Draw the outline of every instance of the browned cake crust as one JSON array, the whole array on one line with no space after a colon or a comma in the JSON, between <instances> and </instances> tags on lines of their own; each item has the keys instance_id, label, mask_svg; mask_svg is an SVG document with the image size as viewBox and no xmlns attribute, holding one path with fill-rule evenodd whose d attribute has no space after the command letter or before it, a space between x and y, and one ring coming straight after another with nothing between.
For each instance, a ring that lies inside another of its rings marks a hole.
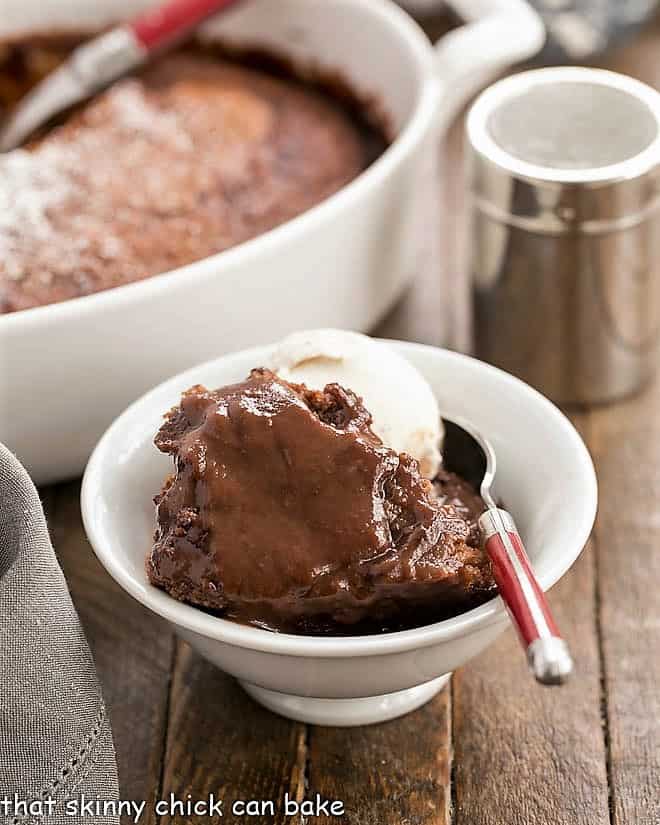
<instances>
[{"instance_id":1,"label":"browned cake crust","mask_svg":"<svg viewBox=\"0 0 660 825\"><path fill-rule=\"evenodd\" d=\"M431 484L420 476L416 460L388 449L370 429L371 416L354 394L333 383L318 393L283 381L267 370L254 370L245 382L213 391L193 386L170 413L156 437L156 446L174 457L175 471L156 498L158 530L146 566L151 582L180 599L243 622L280 631L299 632L354 633L413 626L452 615L491 597L494 588L489 561L472 537L472 524L454 505L439 503Z\"/></svg>"},{"instance_id":2,"label":"browned cake crust","mask_svg":"<svg viewBox=\"0 0 660 825\"><path fill-rule=\"evenodd\" d=\"M0 158L0 312L9 312L77 297L146 278L213 254L260 234L315 205L357 176L370 160L359 130L346 112L331 99L303 85L199 53L181 53L165 57L138 78L125 79L91 101L40 140Z\"/></svg>"}]
</instances>

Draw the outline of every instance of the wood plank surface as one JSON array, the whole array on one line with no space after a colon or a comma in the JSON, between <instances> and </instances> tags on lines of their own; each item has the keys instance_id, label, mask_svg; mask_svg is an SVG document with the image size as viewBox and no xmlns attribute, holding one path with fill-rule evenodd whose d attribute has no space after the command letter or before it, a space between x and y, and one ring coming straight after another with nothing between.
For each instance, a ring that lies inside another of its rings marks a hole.
<instances>
[{"instance_id":1,"label":"wood plank surface","mask_svg":"<svg viewBox=\"0 0 660 825\"><path fill-rule=\"evenodd\" d=\"M446 687L434 700L408 716L379 725L347 729L337 728L311 727L309 735L309 759L308 798L317 793L326 798L341 799L345 804L345 815L341 817L321 817L314 821L321 825L400 825L404 823L419 825L448 825L451 821L450 798L451 750L451 693Z\"/></svg>"},{"instance_id":2,"label":"wood plank surface","mask_svg":"<svg viewBox=\"0 0 660 825\"><path fill-rule=\"evenodd\" d=\"M248 698L237 682L204 660L185 643L179 641L172 687L162 792L163 800L173 793L178 800L208 800L211 793L224 801L223 822L247 821L281 823L285 822L281 803L286 792L293 800L303 797L307 757L306 742L307 731L304 725L291 722L265 710ZM247 819L232 815L232 804L238 800L274 801L276 811L275 815ZM178 809L173 816L165 815L160 818L161 823L209 822L204 816L190 816Z\"/></svg>"},{"instance_id":3,"label":"wood plank surface","mask_svg":"<svg viewBox=\"0 0 660 825\"><path fill-rule=\"evenodd\" d=\"M54 487L44 493L54 543L94 653L113 724L123 797L153 801L155 797L204 798L211 792L228 800L246 798L281 800L285 791L301 800L316 794L345 801L345 816L307 820L324 825L654 825L660 824L660 512L660 388L657 384L636 399L574 416L595 456L600 482L600 512L595 537L570 574L552 591L551 602L577 659L577 679L561 690L538 688L531 680L512 631L453 678L452 688L410 716L379 726L350 729L310 727L275 717L252 702L235 683L171 636L165 625L120 591L98 565L81 528L76 483ZM462 348L469 347L469 304L464 265L465 231L461 157L462 124L451 129L444 160L443 201L439 229L445 254L436 267L427 267L399 305L377 329L376 334ZM660 85L660 20L637 41L607 59L604 65ZM208 822L208 817L160 816L161 823ZM286 824L280 808L275 816L242 821ZM237 821L225 807L224 822Z\"/></svg>"},{"instance_id":4,"label":"wood plank surface","mask_svg":"<svg viewBox=\"0 0 660 825\"><path fill-rule=\"evenodd\" d=\"M455 825L498 825L505 810L507 825L528 825L532 823L570 823L574 825L607 825L609 819L605 745L601 724L601 671L596 619L595 547L590 544L573 568L550 593L550 604L576 660L576 673L571 681L560 689L538 686L532 679L515 633L511 629L491 648L454 676ZM586 435L587 420L583 417L575 420Z\"/></svg>"},{"instance_id":5,"label":"wood plank surface","mask_svg":"<svg viewBox=\"0 0 660 825\"><path fill-rule=\"evenodd\" d=\"M600 506L596 530L598 555L599 623L604 664L605 709L609 744L609 766L612 801L613 825L658 825L660 821L660 412L660 382L656 383L638 398L592 412L594 433L591 445L599 476Z\"/></svg>"}]
</instances>

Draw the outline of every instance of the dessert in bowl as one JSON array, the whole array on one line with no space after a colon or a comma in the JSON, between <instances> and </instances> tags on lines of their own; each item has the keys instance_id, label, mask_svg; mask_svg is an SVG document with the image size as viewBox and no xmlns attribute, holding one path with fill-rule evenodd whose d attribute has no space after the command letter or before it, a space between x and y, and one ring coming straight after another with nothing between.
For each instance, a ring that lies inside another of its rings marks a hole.
<instances>
[{"instance_id":1,"label":"dessert in bowl","mask_svg":"<svg viewBox=\"0 0 660 825\"><path fill-rule=\"evenodd\" d=\"M452 616L493 596L495 585L476 522L486 506L468 482L452 473L440 450L442 427L437 401L424 378L411 364L384 344L357 333L326 329L294 333L277 346L269 367L254 368L246 380L213 390L199 385L190 388L166 415L154 441L159 450L172 456L173 466L156 498L156 533L146 566L150 581L178 599L235 620L280 632L349 636L405 629ZM282 375L295 376L304 383L289 381Z\"/></svg>"},{"instance_id":2,"label":"dessert in bowl","mask_svg":"<svg viewBox=\"0 0 660 825\"><path fill-rule=\"evenodd\" d=\"M381 632L359 635L343 629L343 634L278 632L233 621L178 600L150 583L144 560L152 546L155 521L152 498L171 471L171 460L155 448L152 440L163 424L162 414L180 404L182 394L195 385L218 388L243 382L255 366L272 364L275 349L268 347L235 353L207 363L171 379L144 396L117 419L99 442L86 471L82 494L83 517L90 541L106 569L130 594L171 623L175 630L204 656L238 678L255 699L285 715L312 722L332 724L359 724L393 718L422 704L442 688L450 673L489 645L507 626L506 611L499 598L490 598L478 606L458 605L458 615L407 629ZM499 460L497 492L515 515L541 585L547 589L570 567L588 538L596 509L596 481L589 454L569 421L547 400L519 380L473 359L447 351L413 344L389 343L396 353L416 367L431 387L442 413L471 421L493 441Z\"/></svg>"}]
</instances>

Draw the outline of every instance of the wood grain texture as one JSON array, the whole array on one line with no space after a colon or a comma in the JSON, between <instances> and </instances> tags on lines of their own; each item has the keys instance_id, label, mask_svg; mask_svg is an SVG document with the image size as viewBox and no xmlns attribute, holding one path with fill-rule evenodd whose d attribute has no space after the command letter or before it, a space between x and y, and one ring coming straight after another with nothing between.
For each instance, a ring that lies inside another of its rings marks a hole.
<instances>
[{"instance_id":1,"label":"wood grain texture","mask_svg":"<svg viewBox=\"0 0 660 825\"><path fill-rule=\"evenodd\" d=\"M576 674L568 684L559 689L541 687L532 680L518 641L511 629L490 649L454 676L454 724L456 825L500 825L504 811L507 825L530 825L536 823L583 825L607 825L609 818L605 747L600 714L601 695L599 646L596 625L595 566L594 547L590 544L572 570L550 593L549 602L576 659Z\"/></svg>"},{"instance_id":2,"label":"wood grain texture","mask_svg":"<svg viewBox=\"0 0 660 825\"><path fill-rule=\"evenodd\" d=\"M308 798L319 792L324 798L340 799L346 804L344 817L321 817L313 821L321 825L441 825L450 824L451 720L451 701L449 688L445 688L436 698L422 708L402 718L380 725L348 729L312 727L309 734L309 763Z\"/></svg>"},{"instance_id":3,"label":"wood grain texture","mask_svg":"<svg viewBox=\"0 0 660 825\"><path fill-rule=\"evenodd\" d=\"M162 799L172 793L179 799L207 799L210 793L225 800L222 822L258 822L285 823L281 803L286 792L292 798L303 798L306 761L306 731L304 725L290 722L263 709L248 698L236 681L205 661L183 642L179 641L173 678L163 780ZM237 800L272 800L277 803L275 817L239 818L231 815L231 805ZM160 817L160 823L201 823L211 821L207 818L182 815Z\"/></svg>"},{"instance_id":4,"label":"wood grain texture","mask_svg":"<svg viewBox=\"0 0 660 825\"><path fill-rule=\"evenodd\" d=\"M79 483L71 483L49 488L43 493L53 542L93 654L113 728L122 797L136 801L147 800L149 812L159 787L165 729L173 639L167 625L120 589L102 568L87 541L81 521L79 506ZM154 821L150 813L140 821L149 825Z\"/></svg>"},{"instance_id":5,"label":"wood grain texture","mask_svg":"<svg viewBox=\"0 0 660 825\"><path fill-rule=\"evenodd\" d=\"M124 797L138 799L168 796L204 798L210 791L230 801L239 797L281 800L285 791L300 800L316 794L345 801L344 817L308 820L323 825L624 825L660 824L660 518L660 388L656 385L636 399L579 416L578 420L594 454L600 481L600 511L595 538L571 572L551 593L551 603L577 660L577 677L562 690L544 689L533 684L512 631L454 677L452 688L415 713L381 726L351 729L312 728L273 716L250 701L234 682L179 643L170 683L174 646L166 627L124 594L99 567L85 539L79 517L77 484L51 488L45 494L53 538L95 656L113 724ZM421 270L413 287L377 329L376 334L469 349L469 297L464 264L466 232L462 161L462 122L451 129L442 165L442 206L437 228L444 255ZM660 19L637 40L600 63L660 86ZM299 825L299 818L286 822L280 810L275 816L242 821ZM203 817L163 816L161 823L208 822ZM227 811L222 821L237 822Z\"/></svg>"},{"instance_id":6,"label":"wood grain texture","mask_svg":"<svg viewBox=\"0 0 660 825\"><path fill-rule=\"evenodd\" d=\"M609 764L614 825L658 825L660 818L660 418L660 383L656 383L634 400L595 411L592 415L594 432L590 444L598 472L600 488L600 506L596 529L598 557L599 618L604 665L605 708L609 743Z\"/></svg>"},{"instance_id":7,"label":"wood grain texture","mask_svg":"<svg viewBox=\"0 0 660 825\"><path fill-rule=\"evenodd\" d=\"M660 40L660 13L633 40L618 48L598 61L597 65L603 68L633 76L651 85L656 89L660 89L660 56L659 52Z\"/></svg>"}]
</instances>

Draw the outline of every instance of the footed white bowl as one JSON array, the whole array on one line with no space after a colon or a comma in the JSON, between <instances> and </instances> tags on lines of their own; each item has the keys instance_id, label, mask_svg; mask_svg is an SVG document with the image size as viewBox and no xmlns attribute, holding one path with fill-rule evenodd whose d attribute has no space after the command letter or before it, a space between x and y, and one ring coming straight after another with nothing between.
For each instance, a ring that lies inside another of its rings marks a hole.
<instances>
[{"instance_id":1,"label":"footed white bowl","mask_svg":"<svg viewBox=\"0 0 660 825\"><path fill-rule=\"evenodd\" d=\"M177 601L148 583L144 562L155 526L152 499L172 465L152 444L163 413L178 402L181 391L198 382L213 388L243 379L251 368L265 363L269 349L261 347L221 357L172 378L139 399L112 424L98 444L88 464L82 486L82 513L88 536L99 559L116 581L136 599L170 622L177 633L214 664L238 678L250 695L263 705L290 718L327 725L366 724L390 719L419 707L441 689L452 671L485 649L507 627L507 613L499 598L451 619L407 631L370 636L318 637L278 634L220 619ZM432 386L444 415L468 418L492 441L498 457L496 492L514 515L542 587L548 589L567 571L586 543L596 514L597 488L592 461L579 435L561 412L545 398L518 379L474 359L444 350L416 344L388 342L420 369Z\"/></svg>"}]
</instances>

